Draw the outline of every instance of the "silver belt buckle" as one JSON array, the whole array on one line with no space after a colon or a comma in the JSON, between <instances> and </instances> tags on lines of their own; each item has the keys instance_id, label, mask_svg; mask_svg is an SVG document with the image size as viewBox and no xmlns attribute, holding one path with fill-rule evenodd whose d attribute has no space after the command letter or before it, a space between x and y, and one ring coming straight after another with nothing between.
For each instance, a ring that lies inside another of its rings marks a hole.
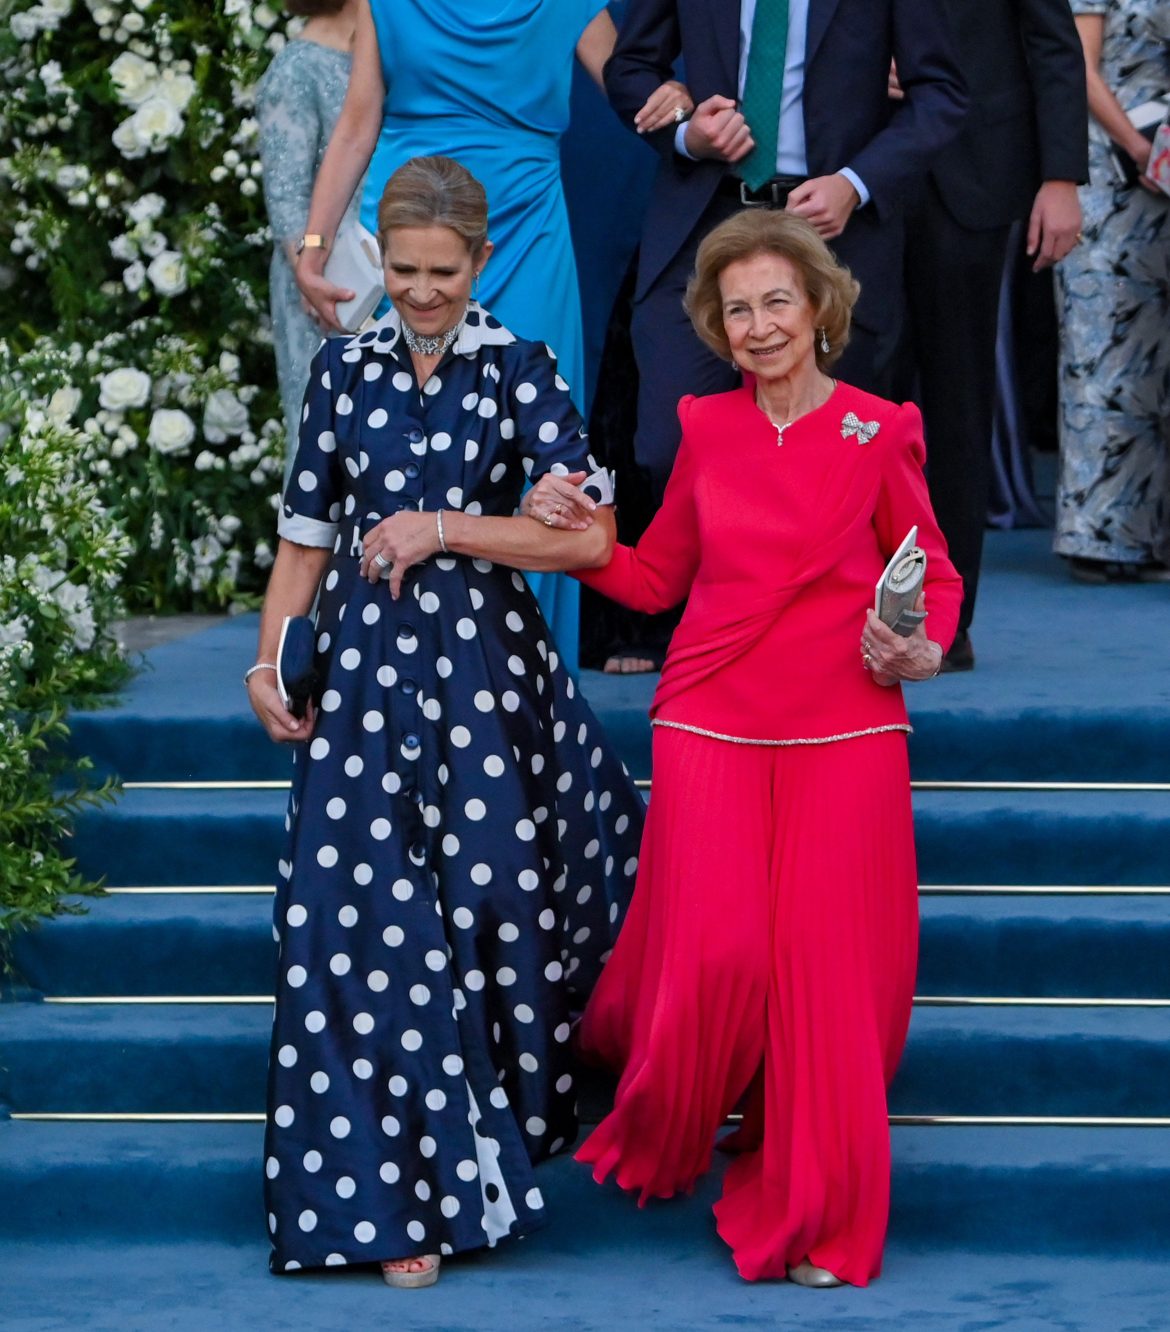
<instances>
[{"instance_id":1,"label":"silver belt buckle","mask_svg":"<svg viewBox=\"0 0 1170 1332\"><path fill-rule=\"evenodd\" d=\"M787 195L787 191L782 189L778 181L773 180L768 182L771 198L767 199L748 198L748 188L745 181L741 179L739 183L739 192L742 205L746 207L755 207L776 208L780 206L780 198L781 194Z\"/></svg>"}]
</instances>

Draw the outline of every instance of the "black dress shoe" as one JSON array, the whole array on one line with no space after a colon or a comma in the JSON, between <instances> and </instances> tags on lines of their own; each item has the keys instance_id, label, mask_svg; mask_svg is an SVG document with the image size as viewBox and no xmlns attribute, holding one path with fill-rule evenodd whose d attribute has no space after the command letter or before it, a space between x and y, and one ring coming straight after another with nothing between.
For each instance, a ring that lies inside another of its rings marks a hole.
<instances>
[{"instance_id":1,"label":"black dress shoe","mask_svg":"<svg viewBox=\"0 0 1170 1332\"><path fill-rule=\"evenodd\" d=\"M970 637L966 631L959 631L950 649L943 656L939 673L953 673L973 670L975 665L975 657Z\"/></svg>"}]
</instances>

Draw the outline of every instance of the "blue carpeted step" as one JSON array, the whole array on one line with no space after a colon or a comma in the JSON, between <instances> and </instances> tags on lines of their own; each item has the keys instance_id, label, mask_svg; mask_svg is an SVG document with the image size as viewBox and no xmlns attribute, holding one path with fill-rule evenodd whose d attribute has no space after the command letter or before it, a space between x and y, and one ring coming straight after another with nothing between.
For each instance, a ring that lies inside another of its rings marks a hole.
<instances>
[{"instance_id":1,"label":"blue carpeted step","mask_svg":"<svg viewBox=\"0 0 1170 1332\"><path fill-rule=\"evenodd\" d=\"M1170 998L1170 895L925 893L921 898L922 934L917 990L922 995ZM65 916L17 937L14 957L17 979L41 994L58 997L77 995L257 995L271 992L274 963L271 893L113 894L89 903L86 916Z\"/></svg>"},{"instance_id":2,"label":"blue carpeted step","mask_svg":"<svg viewBox=\"0 0 1170 1332\"><path fill-rule=\"evenodd\" d=\"M1022 1251L1107 1252L1132 1256L1163 1252L1170 1229L1170 1129L960 1128L895 1128L892 1233L895 1243L928 1243L934 1248L994 1245ZM261 1195L261 1126L214 1124L64 1124L11 1122L0 1125L0 1235L7 1240L64 1239L140 1240L211 1239L264 1243ZM539 1172L553 1209L564 1189L581 1198L573 1219L584 1230L603 1207L604 1193L574 1186L588 1175L563 1157ZM641 1212L627 1199L623 1209L605 1209L637 1245Z\"/></svg>"},{"instance_id":3,"label":"blue carpeted step","mask_svg":"<svg viewBox=\"0 0 1170 1332\"><path fill-rule=\"evenodd\" d=\"M994 792L988 791L916 791L914 800L921 881L952 884L1157 884L1165 882L1170 831L1170 792ZM134 790L112 807L86 811L77 821L73 850L84 873L105 876L112 885L261 884L272 881L280 850L287 793L280 791L182 791Z\"/></svg>"},{"instance_id":4,"label":"blue carpeted step","mask_svg":"<svg viewBox=\"0 0 1170 1332\"><path fill-rule=\"evenodd\" d=\"M1063 1117L1170 1117L1170 1008L991 1006L935 1006L918 1004L914 1009L907 1047L890 1094L890 1113L903 1115Z\"/></svg>"},{"instance_id":5,"label":"blue carpeted step","mask_svg":"<svg viewBox=\"0 0 1170 1332\"><path fill-rule=\"evenodd\" d=\"M368 1266L273 1279L267 1272L263 1240L166 1242L90 1239L83 1245L49 1239L9 1242L0 1252L0 1285L5 1293L5 1332L209 1332L323 1332L386 1326L397 1332L635 1332L766 1332L795 1327L807 1332L1163 1332L1170 1300L1170 1268L1156 1256L1027 1254L982 1247L938 1250L896 1240L886 1246L882 1277L867 1288L809 1292L791 1283L741 1281L709 1219L718 1181L704 1180L693 1200L638 1210L623 1197L596 1189L585 1171L550 1167L540 1180L549 1204L549 1224L525 1240L451 1260L425 1297L400 1299L382 1289L378 1273Z\"/></svg>"},{"instance_id":6,"label":"blue carpeted step","mask_svg":"<svg viewBox=\"0 0 1170 1332\"><path fill-rule=\"evenodd\" d=\"M54 997L125 995L256 995L272 993L276 954L272 934L273 894L211 892L195 894L111 894L88 903L84 916L64 916L18 936L13 953L16 977L37 993Z\"/></svg>"},{"instance_id":7,"label":"blue carpeted step","mask_svg":"<svg viewBox=\"0 0 1170 1332\"><path fill-rule=\"evenodd\" d=\"M1170 998L1170 895L1087 894L938 894L921 897L922 933L917 984L918 993L925 995Z\"/></svg>"},{"instance_id":8,"label":"blue carpeted step","mask_svg":"<svg viewBox=\"0 0 1170 1332\"><path fill-rule=\"evenodd\" d=\"M983 1006L916 1007L906 1054L890 1098L894 1115L1154 1117L1170 1112L1170 1009L1017 1007ZM0 1104L22 1113L243 1113L263 1111L271 1014L269 1004L220 1004L68 1005L46 1004L0 1005ZM583 1092L582 1115L593 1121L608 1109L612 1094L605 1078L589 1078Z\"/></svg>"}]
</instances>

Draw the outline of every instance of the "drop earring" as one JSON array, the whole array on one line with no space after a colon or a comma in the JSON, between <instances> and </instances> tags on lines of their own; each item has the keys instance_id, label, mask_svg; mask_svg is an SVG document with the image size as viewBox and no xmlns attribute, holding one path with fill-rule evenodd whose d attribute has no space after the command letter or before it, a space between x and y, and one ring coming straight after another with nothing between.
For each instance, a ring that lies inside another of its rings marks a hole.
<instances>
[{"instance_id":1,"label":"drop earring","mask_svg":"<svg viewBox=\"0 0 1170 1332\"><path fill-rule=\"evenodd\" d=\"M472 300L478 303L478 285L480 273L477 270L474 274L473 279Z\"/></svg>"},{"instance_id":2,"label":"drop earring","mask_svg":"<svg viewBox=\"0 0 1170 1332\"><path fill-rule=\"evenodd\" d=\"M828 354L831 349L826 331L823 327L820 331L820 342L819 344L822 354Z\"/></svg>"}]
</instances>

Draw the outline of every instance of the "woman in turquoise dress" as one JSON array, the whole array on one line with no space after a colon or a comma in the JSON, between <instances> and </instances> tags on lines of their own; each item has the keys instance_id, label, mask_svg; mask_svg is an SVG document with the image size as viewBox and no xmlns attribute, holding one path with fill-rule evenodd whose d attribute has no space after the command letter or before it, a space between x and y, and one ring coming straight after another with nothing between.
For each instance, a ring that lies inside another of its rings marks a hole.
<instances>
[{"instance_id":1,"label":"woman in turquoise dress","mask_svg":"<svg viewBox=\"0 0 1170 1332\"><path fill-rule=\"evenodd\" d=\"M321 343L321 329L305 306L295 281L295 246L305 229L314 179L342 106L349 79L355 14L359 0L285 0L289 13L309 19L304 28L276 54L257 87L256 105L265 202L274 244L270 267L270 306L277 374L286 426L285 485L289 479L311 359Z\"/></svg>"},{"instance_id":2,"label":"woman in turquoise dress","mask_svg":"<svg viewBox=\"0 0 1170 1332\"><path fill-rule=\"evenodd\" d=\"M374 231L376 205L389 174L412 157L440 154L455 158L486 186L496 252L477 297L517 335L544 342L553 350L579 410L583 410L584 352L577 276L560 173L560 138L567 127L574 55L598 83L617 34L602 0L426 0L362 0L358 16L350 90L317 178L297 279L303 293L328 325L337 327L334 306L342 293L323 277L327 246L368 162L369 168L362 203L362 222ZM576 666L578 597L576 585L561 576L535 575L532 582L566 663ZM644 129L654 129L688 112L691 104L684 87L670 82L651 95Z\"/></svg>"}]
</instances>

